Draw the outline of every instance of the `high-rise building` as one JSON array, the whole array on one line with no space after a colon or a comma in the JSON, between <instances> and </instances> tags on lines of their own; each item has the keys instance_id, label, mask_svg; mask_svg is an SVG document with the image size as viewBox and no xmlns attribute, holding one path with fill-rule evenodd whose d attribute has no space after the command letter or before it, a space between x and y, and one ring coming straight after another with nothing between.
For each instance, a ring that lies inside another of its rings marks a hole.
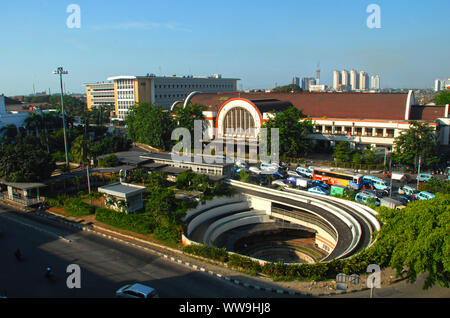
<instances>
[{"instance_id":1,"label":"high-rise building","mask_svg":"<svg viewBox=\"0 0 450 318\"><path fill-rule=\"evenodd\" d=\"M337 70L334 70L333 73L333 88L336 92L337 91L341 90L342 81L341 77L341 73Z\"/></svg>"},{"instance_id":2,"label":"high-rise building","mask_svg":"<svg viewBox=\"0 0 450 318\"><path fill-rule=\"evenodd\" d=\"M298 77L293 77L292 82L293 85L296 85L300 86L300 78Z\"/></svg>"},{"instance_id":3,"label":"high-rise building","mask_svg":"<svg viewBox=\"0 0 450 318\"><path fill-rule=\"evenodd\" d=\"M232 78L224 78L219 74L202 77L187 76L181 77L174 76L168 77L157 76L150 74L146 76L119 76L107 78L109 82L104 83L86 84L87 98L88 107L92 107L96 105L113 103L115 107L115 114L118 119L125 119L130 108L141 102L149 102L169 110L175 102L184 100L191 92L216 93L236 92L238 79Z\"/></svg>"},{"instance_id":4,"label":"high-rise building","mask_svg":"<svg viewBox=\"0 0 450 318\"><path fill-rule=\"evenodd\" d=\"M350 89L353 91L355 91L359 89L359 75L357 71L355 70L351 70L350 73Z\"/></svg>"},{"instance_id":5,"label":"high-rise building","mask_svg":"<svg viewBox=\"0 0 450 318\"><path fill-rule=\"evenodd\" d=\"M434 89L436 93L437 92L445 90L450 89L450 78L446 80L442 79L436 79L435 81L435 85Z\"/></svg>"},{"instance_id":6,"label":"high-rise building","mask_svg":"<svg viewBox=\"0 0 450 318\"><path fill-rule=\"evenodd\" d=\"M373 90L380 90L380 76L378 75L374 76L371 76L371 83L370 88Z\"/></svg>"},{"instance_id":7,"label":"high-rise building","mask_svg":"<svg viewBox=\"0 0 450 318\"><path fill-rule=\"evenodd\" d=\"M311 86L316 85L316 79L311 77L307 77L309 78L302 78L302 89L305 91L309 91L310 87Z\"/></svg>"},{"instance_id":8,"label":"high-rise building","mask_svg":"<svg viewBox=\"0 0 450 318\"><path fill-rule=\"evenodd\" d=\"M341 82L342 86L349 86L349 72L346 70L342 70L341 75Z\"/></svg>"},{"instance_id":9,"label":"high-rise building","mask_svg":"<svg viewBox=\"0 0 450 318\"><path fill-rule=\"evenodd\" d=\"M359 90L364 91L365 91L369 89L369 78L368 74L364 71L360 71L359 76Z\"/></svg>"}]
</instances>

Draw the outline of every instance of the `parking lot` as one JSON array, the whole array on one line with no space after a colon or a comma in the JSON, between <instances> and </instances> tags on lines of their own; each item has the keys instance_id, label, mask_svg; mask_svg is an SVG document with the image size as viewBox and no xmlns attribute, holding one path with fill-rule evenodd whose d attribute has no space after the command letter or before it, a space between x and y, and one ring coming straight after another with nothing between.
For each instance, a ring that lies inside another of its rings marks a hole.
<instances>
[{"instance_id":1,"label":"parking lot","mask_svg":"<svg viewBox=\"0 0 450 318\"><path fill-rule=\"evenodd\" d=\"M447 181L448 167L445 174L433 174L426 172L421 172L419 181L416 174L393 173L392 179L381 171L361 172L355 172L348 169L314 166L312 161L310 166L295 165L287 163L273 164L269 163L255 164L250 165L242 160L237 160L235 165L234 178L239 180L241 171L247 172L251 182L264 186L275 188L289 187L325 195L346 195L362 203L387 206L393 208L404 206L417 199L432 199L435 195L422 191L417 191L418 183L427 181L431 178Z\"/></svg>"}]
</instances>

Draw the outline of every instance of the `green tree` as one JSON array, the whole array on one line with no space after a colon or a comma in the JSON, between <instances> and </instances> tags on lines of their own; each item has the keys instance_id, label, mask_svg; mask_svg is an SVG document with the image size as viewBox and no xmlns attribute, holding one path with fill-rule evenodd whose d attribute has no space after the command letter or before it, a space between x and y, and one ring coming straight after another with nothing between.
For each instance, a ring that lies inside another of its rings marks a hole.
<instances>
[{"instance_id":1,"label":"green tree","mask_svg":"<svg viewBox=\"0 0 450 318\"><path fill-rule=\"evenodd\" d=\"M416 121L411 121L409 130L394 139L395 150L393 153L393 161L404 164L414 165L416 171L417 170L419 159L421 156L423 166L430 166L439 161L439 157L436 155L439 146L434 129L429 125L420 123Z\"/></svg>"},{"instance_id":2,"label":"green tree","mask_svg":"<svg viewBox=\"0 0 450 318\"><path fill-rule=\"evenodd\" d=\"M337 162L341 163L344 162L348 162L352 161L353 155L354 157L355 151L349 146L351 145L347 142L338 142L333 153L333 156ZM356 156L354 161L362 161L362 156Z\"/></svg>"},{"instance_id":3,"label":"green tree","mask_svg":"<svg viewBox=\"0 0 450 318\"><path fill-rule=\"evenodd\" d=\"M275 115L263 124L262 128L267 128L267 150L270 151L271 147L271 136L270 129L275 128L279 128L279 154L284 156L293 158L302 156L312 149L312 145L311 140L306 137L313 132L313 125L311 120L305 119L305 116L302 111L293 106Z\"/></svg>"},{"instance_id":4,"label":"green tree","mask_svg":"<svg viewBox=\"0 0 450 318\"><path fill-rule=\"evenodd\" d=\"M37 145L30 143L19 143L15 144L4 144L0 146L0 177L13 182L36 182L48 179L56 167L55 162L49 154L43 150L35 147Z\"/></svg>"},{"instance_id":5,"label":"green tree","mask_svg":"<svg viewBox=\"0 0 450 318\"><path fill-rule=\"evenodd\" d=\"M286 93L297 92L301 92L303 91L301 87L299 85L295 84L290 84L288 85L276 87L273 90L273 92L278 93Z\"/></svg>"},{"instance_id":6,"label":"green tree","mask_svg":"<svg viewBox=\"0 0 450 318\"><path fill-rule=\"evenodd\" d=\"M436 198L431 201L424 200L411 203L400 213L391 209L383 209L379 217L384 220L384 224L377 239L377 245L389 248L382 253L391 254L390 265L399 274L405 271L409 282L415 282L419 274L426 274L424 288L426 289L436 284L449 288L450 284L450 206L450 195L437 193Z\"/></svg>"},{"instance_id":7,"label":"green tree","mask_svg":"<svg viewBox=\"0 0 450 318\"><path fill-rule=\"evenodd\" d=\"M443 91L434 98L434 100L436 105L445 105L450 104L450 91L448 90L444 91Z\"/></svg>"},{"instance_id":8,"label":"green tree","mask_svg":"<svg viewBox=\"0 0 450 318\"><path fill-rule=\"evenodd\" d=\"M81 164L85 164L89 162L91 152L90 150L91 144L88 138L87 139L84 135L80 135L72 142L70 150L70 154L72 158L72 160L76 162Z\"/></svg>"},{"instance_id":9,"label":"green tree","mask_svg":"<svg viewBox=\"0 0 450 318\"><path fill-rule=\"evenodd\" d=\"M129 111L126 123L128 124L126 129L129 136L132 140L160 149L165 150L171 149L173 143L171 139L172 132L175 126L170 114L162 108L149 103L141 103Z\"/></svg>"}]
</instances>

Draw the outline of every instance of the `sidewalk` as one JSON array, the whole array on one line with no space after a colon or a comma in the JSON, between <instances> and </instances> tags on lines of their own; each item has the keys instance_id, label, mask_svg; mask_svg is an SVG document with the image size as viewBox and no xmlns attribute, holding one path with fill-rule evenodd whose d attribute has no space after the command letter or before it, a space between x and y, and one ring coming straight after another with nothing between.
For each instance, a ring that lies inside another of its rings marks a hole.
<instances>
[{"instance_id":1,"label":"sidewalk","mask_svg":"<svg viewBox=\"0 0 450 318\"><path fill-rule=\"evenodd\" d=\"M359 284L355 285L347 282L347 290L338 290L336 284L335 280L319 282L284 281L274 281L269 277L261 276L263 275L252 276L234 269L228 268L227 264L217 262L192 255L183 253L181 250L160 244L149 236L138 234L128 231L115 228L97 221L94 215L90 215L81 219L63 215L63 210L52 208L46 212L39 211L29 212L29 214L50 219L81 230L88 232L138 248L158 255L172 262L180 264L230 282L239 285L249 288L271 292L278 296L284 297L288 296L301 297L330 296L366 290L366 275L361 275L361 280ZM396 282L394 271L390 269L382 270L381 277L382 281L381 286L386 287Z\"/></svg>"}]
</instances>

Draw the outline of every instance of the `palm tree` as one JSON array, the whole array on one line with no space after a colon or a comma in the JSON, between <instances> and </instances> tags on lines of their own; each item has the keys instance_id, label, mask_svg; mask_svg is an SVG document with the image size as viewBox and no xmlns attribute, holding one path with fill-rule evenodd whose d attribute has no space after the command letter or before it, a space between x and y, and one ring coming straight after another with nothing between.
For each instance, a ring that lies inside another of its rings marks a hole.
<instances>
[{"instance_id":1,"label":"palm tree","mask_svg":"<svg viewBox=\"0 0 450 318\"><path fill-rule=\"evenodd\" d=\"M81 164L84 164L89 162L89 158L91 151L91 145L89 140L83 135L81 135L76 138L72 143L70 152L72 156L75 161Z\"/></svg>"},{"instance_id":2,"label":"palm tree","mask_svg":"<svg viewBox=\"0 0 450 318\"><path fill-rule=\"evenodd\" d=\"M26 129L29 131L35 131L37 137L38 135L39 137L39 133L42 129L43 125L43 120L42 116L38 113L36 112L32 112L24 121Z\"/></svg>"},{"instance_id":3,"label":"palm tree","mask_svg":"<svg viewBox=\"0 0 450 318\"><path fill-rule=\"evenodd\" d=\"M18 134L18 130L16 126L13 124L8 124L0 129L0 135L3 135L3 137L9 140L14 139L15 139Z\"/></svg>"}]
</instances>

